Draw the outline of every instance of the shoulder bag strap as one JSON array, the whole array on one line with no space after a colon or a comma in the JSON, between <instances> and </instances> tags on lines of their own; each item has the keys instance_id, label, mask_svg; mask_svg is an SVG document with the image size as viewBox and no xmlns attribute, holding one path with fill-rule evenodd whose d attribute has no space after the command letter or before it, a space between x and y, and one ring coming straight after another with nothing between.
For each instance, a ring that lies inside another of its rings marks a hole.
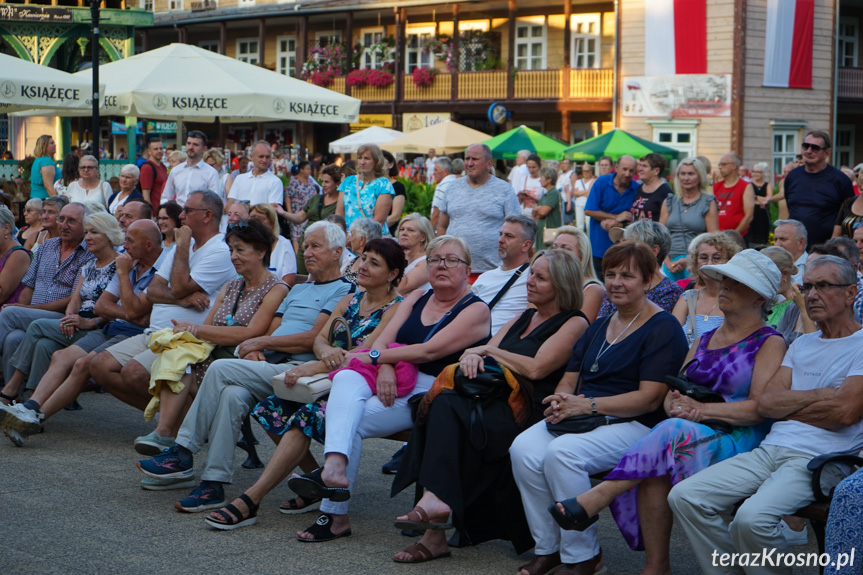
<instances>
[{"instance_id":1,"label":"shoulder bag strap","mask_svg":"<svg viewBox=\"0 0 863 575\"><path fill-rule=\"evenodd\" d=\"M512 286L529 266L529 262L526 262L520 266L494 297L488 305L489 309L492 309Z\"/></svg>"},{"instance_id":2,"label":"shoulder bag strap","mask_svg":"<svg viewBox=\"0 0 863 575\"><path fill-rule=\"evenodd\" d=\"M446 318L455 312L459 310L464 305L466 301L470 299L474 295L471 293L467 293L459 302L443 315L440 319L432 328L426 337L423 343L428 342L439 328Z\"/></svg>"},{"instance_id":3,"label":"shoulder bag strap","mask_svg":"<svg viewBox=\"0 0 863 575\"><path fill-rule=\"evenodd\" d=\"M359 183L359 175L357 175L355 181L355 188L358 206L358 208L365 219L369 217L365 212L363 208L361 203L361 199Z\"/></svg>"},{"instance_id":4,"label":"shoulder bag strap","mask_svg":"<svg viewBox=\"0 0 863 575\"><path fill-rule=\"evenodd\" d=\"M690 290L690 296L687 300L689 315L689 323L693 342L697 337L696 314L696 308L699 291L697 290Z\"/></svg>"}]
</instances>

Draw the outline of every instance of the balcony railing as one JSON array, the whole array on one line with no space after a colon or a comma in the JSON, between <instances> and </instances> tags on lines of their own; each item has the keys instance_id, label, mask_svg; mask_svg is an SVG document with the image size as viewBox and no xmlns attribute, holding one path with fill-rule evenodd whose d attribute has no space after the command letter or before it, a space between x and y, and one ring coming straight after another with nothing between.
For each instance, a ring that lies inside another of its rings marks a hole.
<instances>
[{"instance_id":1,"label":"balcony railing","mask_svg":"<svg viewBox=\"0 0 863 575\"><path fill-rule=\"evenodd\" d=\"M520 70L515 73L514 86L514 97L521 99L560 99L562 95L562 70Z\"/></svg>"},{"instance_id":2,"label":"balcony railing","mask_svg":"<svg viewBox=\"0 0 863 575\"><path fill-rule=\"evenodd\" d=\"M613 98L613 69L572 69L570 72L570 82L569 99L609 99Z\"/></svg>"},{"instance_id":3,"label":"balcony railing","mask_svg":"<svg viewBox=\"0 0 863 575\"><path fill-rule=\"evenodd\" d=\"M409 74L404 76L404 100L418 101L439 100L451 100L451 74L438 73L431 86L425 87L419 87L414 84L412 75Z\"/></svg>"},{"instance_id":4,"label":"balcony railing","mask_svg":"<svg viewBox=\"0 0 863 575\"><path fill-rule=\"evenodd\" d=\"M507 95L507 81L508 75L506 71L483 71L479 72L463 72L459 74L458 83L458 98L465 100L493 100L506 99Z\"/></svg>"},{"instance_id":5,"label":"balcony railing","mask_svg":"<svg viewBox=\"0 0 863 575\"><path fill-rule=\"evenodd\" d=\"M360 88L354 87L351 90L351 96L368 102L373 101L393 101L395 98L395 83L383 88L371 86L365 86Z\"/></svg>"},{"instance_id":6,"label":"balcony railing","mask_svg":"<svg viewBox=\"0 0 863 575\"><path fill-rule=\"evenodd\" d=\"M838 90L837 97L841 100L863 101L863 67L840 67L838 70Z\"/></svg>"},{"instance_id":7,"label":"balcony railing","mask_svg":"<svg viewBox=\"0 0 863 575\"><path fill-rule=\"evenodd\" d=\"M336 77L332 86L328 88L332 90L341 94L346 94L345 81L345 77Z\"/></svg>"}]
</instances>

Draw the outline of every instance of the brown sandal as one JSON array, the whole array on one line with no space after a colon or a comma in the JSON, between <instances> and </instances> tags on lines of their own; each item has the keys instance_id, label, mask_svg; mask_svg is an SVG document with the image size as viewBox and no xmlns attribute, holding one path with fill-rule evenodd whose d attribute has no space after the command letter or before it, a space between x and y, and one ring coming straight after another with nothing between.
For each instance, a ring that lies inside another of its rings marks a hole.
<instances>
[{"instance_id":1,"label":"brown sandal","mask_svg":"<svg viewBox=\"0 0 863 575\"><path fill-rule=\"evenodd\" d=\"M412 555L410 560L397 559L394 556L393 561L397 563L421 563L431 561L438 559L451 557L451 552L448 550L437 555L433 555L430 550L421 543L417 542L406 548L402 552Z\"/></svg>"},{"instance_id":2,"label":"brown sandal","mask_svg":"<svg viewBox=\"0 0 863 575\"><path fill-rule=\"evenodd\" d=\"M544 575L562 564L559 552L556 552L550 555L537 555L530 563L520 566L518 571L527 570L529 575Z\"/></svg>"},{"instance_id":3,"label":"brown sandal","mask_svg":"<svg viewBox=\"0 0 863 575\"><path fill-rule=\"evenodd\" d=\"M454 525L445 522L448 517L431 518L425 510L425 509L417 505L410 511L406 514L407 520L396 520L395 525L396 529L411 530L444 530L451 529ZM442 521L434 521L431 519L442 519Z\"/></svg>"}]
</instances>

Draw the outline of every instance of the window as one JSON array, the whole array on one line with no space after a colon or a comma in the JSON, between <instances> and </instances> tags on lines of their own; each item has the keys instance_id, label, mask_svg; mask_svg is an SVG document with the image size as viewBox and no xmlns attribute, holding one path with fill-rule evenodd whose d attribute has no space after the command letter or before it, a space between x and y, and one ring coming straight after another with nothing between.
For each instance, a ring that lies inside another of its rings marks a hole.
<instances>
[{"instance_id":1,"label":"window","mask_svg":"<svg viewBox=\"0 0 863 575\"><path fill-rule=\"evenodd\" d=\"M837 56L838 60L837 65L840 67L857 67L857 51L859 22L858 18L845 17L847 18L840 18L839 27Z\"/></svg>"},{"instance_id":2,"label":"window","mask_svg":"<svg viewBox=\"0 0 863 575\"><path fill-rule=\"evenodd\" d=\"M220 53L220 41L216 40L212 40L210 41L203 41L199 42L198 46L203 49L216 53Z\"/></svg>"},{"instance_id":3,"label":"window","mask_svg":"<svg viewBox=\"0 0 863 575\"><path fill-rule=\"evenodd\" d=\"M296 56L297 40L296 36L278 36L277 43L276 72L290 76L294 76L296 69Z\"/></svg>"},{"instance_id":4,"label":"window","mask_svg":"<svg viewBox=\"0 0 863 575\"><path fill-rule=\"evenodd\" d=\"M238 0L238 6L251 6L255 5L255 0Z\"/></svg>"},{"instance_id":5,"label":"window","mask_svg":"<svg viewBox=\"0 0 863 575\"><path fill-rule=\"evenodd\" d=\"M580 14L571 16L571 68L600 68L600 46L601 42L600 27L600 14Z\"/></svg>"},{"instance_id":6,"label":"window","mask_svg":"<svg viewBox=\"0 0 863 575\"><path fill-rule=\"evenodd\" d=\"M141 9L152 12L154 11L154 0L141 0L139 5Z\"/></svg>"},{"instance_id":7,"label":"window","mask_svg":"<svg viewBox=\"0 0 863 575\"><path fill-rule=\"evenodd\" d=\"M489 31L489 20L476 20L474 21L464 21L459 23L460 40L459 47L459 71L473 71L489 69L495 65L500 55L500 35Z\"/></svg>"},{"instance_id":8,"label":"window","mask_svg":"<svg viewBox=\"0 0 863 575\"><path fill-rule=\"evenodd\" d=\"M799 130L778 129L774 128L772 149L773 153L772 169L774 174L782 174L784 165L790 162L794 162L799 151L798 138L799 134Z\"/></svg>"},{"instance_id":9,"label":"window","mask_svg":"<svg viewBox=\"0 0 863 575\"><path fill-rule=\"evenodd\" d=\"M236 59L250 64L257 65L259 62L259 55L258 40L255 38L237 39Z\"/></svg>"},{"instance_id":10,"label":"window","mask_svg":"<svg viewBox=\"0 0 863 575\"><path fill-rule=\"evenodd\" d=\"M179 10L183 10L184 6L183 5L183 0L168 0L168 7L169 11Z\"/></svg>"},{"instance_id":11,"label":"window","mask_svg":"<svg viewBox=\"0 0 863 575\"><path fill-rule=\"evenodd\" d=\"M407 32L405 55L405 72L409 74L417 67L434 67L434 55L427 53L423 53L423 48L427 42L435 37L435 30L432 26L428 28L411 28Z\"/></svg>"},{"instance_id":12,"label":"window","mask_svg":"<svg viewBox=\"0 0 863 575\"><path fill-rule=\"evenodd\" d=\"M516 51L515 66L520 70L537 70L546 68L546 25L544 16L536 18L526 18L518 19L516 26L515 51Z\"/></svg>"},{"instance_id":13,"label":"window","mask_svg":"<svg viewBox=\"0 0 863 575\"><path fill-rule=\"evenodd\" d=\"M324 48L342 43L342 37L340 32L332 31L324 31L322 32L316 32L314 45L312 47ZM319 61L323 58L320 54L316 54L314 58Z\"/></svg>"},{"instance_id":14,"label":"window","mask_svg":"<svg viewBox=\"0 0 863 575\"><path fill-rule=\"evenodd\" d=\"M834 147L835 158L833 164L838 167L845 166L853 168L855 164L854 144L855 136L855 125L840 125L837 126L836 139Z\"/></svg>"},{"instance_id":15,"label":"window","mask_svg":"<svg viewBox=\"0 0 863 575\"><path fill-rule=\"evenodd\" d=\"M380 68L390 55L388 50L386 56L375 48L384 38L384 28L371 28L361 30L361 44L363 48L361 59L361 68L373 69Z\"/></svg>"},{"instance_id":16,"label":"window","mask_svg":"<svg viewBox=\"0 0 863 575\"><path fill-rule=\"evenodd\" d=\"M681 158L696 156L697 130L700 120L681 120L648 120L647 123L653 127L653 141L672 148L684 153Z\"/></svg>"}]
</instances>

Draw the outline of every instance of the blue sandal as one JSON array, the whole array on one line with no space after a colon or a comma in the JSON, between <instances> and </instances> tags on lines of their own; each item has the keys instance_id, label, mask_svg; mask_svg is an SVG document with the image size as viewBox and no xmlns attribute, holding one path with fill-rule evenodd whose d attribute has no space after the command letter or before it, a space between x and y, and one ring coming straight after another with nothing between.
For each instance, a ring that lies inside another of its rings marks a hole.
<instances>
[{"instance_id":1,"label":"blue sandal","mask_svg":"<svg viewBox=\"0 0 863 575\"><path fill-rule=\"evenodd\" d=\"M321 478L322 468L319 468L310 473L290 478L287 485L298 495L307 501L318 499L328 499L333 502L344 502L350 499L350 491L348 488L336 487L328 487Z\"/></svg>"},{"instance_id":2,"label":"blue sandal","mask_svg":"<svg viewBox=\"0 0 863 575\"><path fill-rule=\"evenodd\" d=\"M548 507L549 512L561 528L565 530L572 530L583 531L599 520L599 516L588 517L587 513L575 497L560 502L564 507L566 513L561 513L555 502Z\"/></svg>"},{"instance_id":3,"label":"blue sandal","mask_svg":"<svg viewBox=\"0 0 863 575\"><path fill-rule=\"evenodd\" d=\"M218 510L213 512L223 519L221 521L209 516L205 518L205 522L212 528L220 530L231 530L255 524L257 521L257 513L259 505L253 503L251 499L244 493L237 498L244 502L249 510L249 514L243 518L244 516L233 504L229 504Z\"/></svg>"}]
</instances>

